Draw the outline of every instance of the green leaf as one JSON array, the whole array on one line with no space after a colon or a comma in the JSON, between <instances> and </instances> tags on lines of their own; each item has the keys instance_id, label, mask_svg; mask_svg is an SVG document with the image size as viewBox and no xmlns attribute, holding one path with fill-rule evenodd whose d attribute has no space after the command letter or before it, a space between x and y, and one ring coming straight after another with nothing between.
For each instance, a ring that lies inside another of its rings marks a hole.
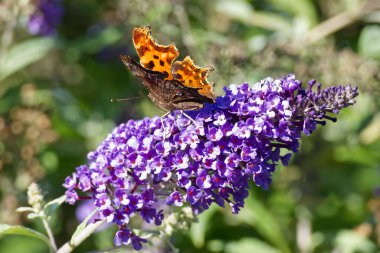
<instances>
[{"instance_id":1,"label":"green leaf","mask_svg":"<svg viewBox=\"0 0 380 253\"><path fill-rule=\"evenodd\" d=\"M123 31L119 29L113 28L107 28L98 34L96 37L88 38L81 40L80 40L75 43L79 50L91 54L99 52L102 49L107 46L115 43L121 39L124 35Z\"/></svg>"},{"instance_id":2,"label":"green leaf","mask_svg":"<svg viewBox=\"0 0 380 253\"><path fill-rule=\"evenodd\" d=\"M191 240L192 238L193 243L196 247L201 248L204 246L205 242L206 232L208 227L210 223L210 219L213 217L214 213L218 210L218 206L214 205L212 205L207 211L198 216L198 222L193 224L191 227L190 234Z\"/></svg>"},{"instance_id":3,"label":"green leaf","mask_svg":"<svg viewBox=\"0 0 380 253\"><path fill-rule=\"evenodd\" d=\"M31 207L20 207L16 209L16 211L21 213L24 212L34 212L34 209Z\"/></svg>"},{"instance_id":4,"label":"green leaf","mask_svg":"<svg viewBox=\"0 0 380 253\"><path fill-rule=\"evenodd\" d=\"M91 212L81 224L80 223L72 236L70 240L70 241L73 245L73 242L76 238L86 227L89 220L97 213L98 209L97 207L96 209Z\"/></svg>"},{"instance_id":5,"label":"green leaf","mask_svg":"<svg viewBox=\"0 0 380 253\"><path fill-rule=\"evenodd\" d=\"M34 230L21 226L13 226L5 224L0 224L0 234L5 235L22 235L39 239L43 241L48 245L50 246L50 242L48 238L44 235Z\"/></svg>"},{"instance_id":6,"label":"green leaf","mask_svg":"<svg viewBox=\"0 0 380 253\"><path fill-rule=\"evenodd\" d=\"M0 81L4 80L4 79L25 67L39 60L47 55L48 51L52 48L54 44L54 40L50 38L35 38L20 43L13 46L7 51L0 56Z\"/></svg>"},{"instance_id":7,"label":"green leaf","mask_svg":"<svg viewBox=\"0 0 380 253\"><path fill-rule=\"evenodd\" d=\"M66 195L64 195L60 197L53 200L49 202L44 206L44 210L47 217L50 217L55 211L66 199Z\"/></svg>"},{"instance_id":8,"label":"green leaf","mask_svg":"<svg viewBox=\"0 0 380 253\"><path fill-rule=\"evenodd\" d=\"M308 0L270 0L271 3L276 6L279 10L284 11L291 13L295 15L299 18L300 17L304 18L308 23L308 27L310 27L316 24L318 19L317 16L317 11L312 1Z\"/></svg>"},{"instance_id":9,"label":"green leaf","mask_svg":"<svg viewBox=\"0 0 380 253\"><path fill-rule=\"evenodd\" d=\"M287 31L291 30L292 26L290 22L286 19L279 15L274 14L269 12L261 12L253 10L252 6L246 1L242 0L226 0L222 1L218 1L216 5L216 10L227 18L231 19L236 20L247 25L259 27L270 30L277 31Z\"/></svg>"},{"instance_id":10,"label":"green leaf","mask_svg":"<svg viewBox=\"0 0 380 253\"><path fill-rule=\"evenodd\" d=\"M353 231L345 230L341 231L340 231L335 239L335 244L338 249L337 250L337 251L346 253L363 252L376 252L376 245L370 240Z\"/></svg>"},{"instance_id":11,"label":"green leaf","mask_svg":"<svg viewBox=\"0 0 380 253\"><path fill-rule=\"evenodd\" d=\"M236 217L236 218L244 223L248 224L255 228L266 240L270 242L274 245L282 252L286 253L291 252L289 245L278 224L276 220L271 214L270 212L262 203L251 197L247 198L246 205Z\"/></svg>"},{"instance_id":12,"label":"green leaf","mask_svg":"<svg viewBox=\"0 0 380 253\"><path fill-rule=\"evenodd\" d=\"M29 213L27 216L27 218L31 220L34 219L43 217L43 214L35 213Z\"/></svg>"},{"instance_id":13,"label":"green leaf","mask_svg":"<svg viewBox=\"0 0 380 253\"><path fill-rule=\"evenodd\" d=\"M228 253L250 252L255 252L276 253L280 253L280 251L271 246L264 242L254 238L244 238L236 242L233 242L226 244L225 248L225 252Z\"/></svg>"},{"instance_id":14,"label":"green leaf","mask_svg":"<svg viewBox=\"0 0 380 253\"><path fill-rule=\"evenodd\" d=\"M366 26L362 31L359 38L359 46L358 44L359 53L366 57L371 58L380 59L380 26L376 25L371 25L373 26Z\"/></svg>"}]
</instances>

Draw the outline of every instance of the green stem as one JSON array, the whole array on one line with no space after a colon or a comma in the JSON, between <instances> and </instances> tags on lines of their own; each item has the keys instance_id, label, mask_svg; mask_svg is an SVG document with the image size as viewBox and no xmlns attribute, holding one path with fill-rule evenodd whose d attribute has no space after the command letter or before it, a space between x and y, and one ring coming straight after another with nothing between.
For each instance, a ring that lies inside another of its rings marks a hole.
<instances>
[{"instance_id":1,"label":"green stem","mask_svg":"<svg viewBox=\"0 0 380 253\"><path fill-rule=\"evenodd\" d=\"M47 217L43 217L42 220L44 226L49 238L52 250L54 251L52 252L56 252L57 250L57 248L54 236L50 227L46 218Z\"/></svg>"},{"instance_id":2,"label":"green stem","mask_svg":"<svg viewBox=\"0 0 380 253\"><path fill-rule=\"evenodd\" d=\"M69 253L71 252L86 239L93 233L94 233L97 228L99 228L103 223L104 225L105 220L103 220L95 223L89 224L80 234L70 241L65 243L62 247L57 250L56 253Z\"/></svg>"}]
</instances>

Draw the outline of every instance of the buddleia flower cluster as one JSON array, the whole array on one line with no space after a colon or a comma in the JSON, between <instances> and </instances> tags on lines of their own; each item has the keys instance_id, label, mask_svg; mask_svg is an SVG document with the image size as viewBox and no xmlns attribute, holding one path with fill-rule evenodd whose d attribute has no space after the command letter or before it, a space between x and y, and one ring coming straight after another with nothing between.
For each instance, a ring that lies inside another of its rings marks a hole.
<instances>
[{"instance_id":1,"label":"buddleia flower cluster","mask_svg":"<svg viewBox=\"0 0 380 253\"><path fill-rule=\"evenodd\" d=\"M286 165L293 154L299 150L299 142L302 133L309 135L315 130L317 125L324 125L328 121L336 121L331 115L355 103L354 99L358 94L358 89L350 86L340 86L322 89L320 84L313 80L309 81L307 89L303 89L300 81L290 74L279 79L267 78L251 86L246 83L239 85L231 85L224 89L225 95L217 98L215 104L206 104L201 110L184 112L175 111L162 119L158 117L131 120L116 127L106 138L95 151L88 153L88 164L79 166L72 175L66 178L64 185L68 203L73 204L79 200L90 197L99 210L97 218L120 226L114 240L116 245L125 245L131 243L135 249L140 249L146 240L134 233L130 225L130 219L135 216L150 224L161 225L167 209L190 205L195 216L206 210L214 203L222 207L230 207L233 213L237 214L244 205L244 201L248 194L249 184L251 180L258 186L266 189L270 186L273 173L279 163Z\"/></svg>"}]
</instances>

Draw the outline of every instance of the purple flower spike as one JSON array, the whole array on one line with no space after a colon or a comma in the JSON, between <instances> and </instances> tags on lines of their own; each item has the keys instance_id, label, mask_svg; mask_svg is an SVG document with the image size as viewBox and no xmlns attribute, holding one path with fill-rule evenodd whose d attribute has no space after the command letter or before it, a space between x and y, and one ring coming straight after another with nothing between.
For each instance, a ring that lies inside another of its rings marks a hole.
<instances>
[{"instance_id":1,"label":"purple flower spike","mask_svg":"<svg viewBox=\"0 0 380 253\"><path fill-rule=\"evenodd\" d=\"M115 245L131 244L138 251L146 241L131 232L130 219L140 217L144 222L159 226L163 221L164 215L172 207L191 206L195 215L207 209L213 203L231 208L232 213L238 213L243 206L248 194L250 180L258 186L268 190L277 164L287 165L293 154L299 150L299 143L302 133L309 135L320 125L325 125L327 121L336 121L331 115L355 103L354 99L358 94L358 89L350 86L341 86L324 89L314 81L310 81L306 89L302 89L302 83L295 79L294 75L289 75L276 80L267 78L251 86L247 84L229 86L225 88L225 95L217 98L215 104L206 104L202 110L185 112L195 121L196 125L181 112L175 111L163 119L167 135L164 140L160 117L131 120L116 127L96 150L88 155L89 165L79 166L72 176L67 177L63 185L66 189L67 203L74 204L79 198L78 193L91 197L95 206L99 207L98 219L103 219L118 225L119 229L115 236Z\"/></svg>"}]
</instances>

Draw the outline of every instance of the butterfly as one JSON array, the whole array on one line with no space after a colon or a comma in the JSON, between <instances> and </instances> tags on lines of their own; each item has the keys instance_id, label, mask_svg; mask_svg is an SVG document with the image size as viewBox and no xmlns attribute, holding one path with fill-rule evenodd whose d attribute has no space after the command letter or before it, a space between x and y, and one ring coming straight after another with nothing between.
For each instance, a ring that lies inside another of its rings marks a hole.
<instances>
[{"instance_id":1,"label":"butterfly","mask_svg":"<svg viewBox=\"0 0 380 253\"><path fill-rule=\"evenodd\" d=\"M212 66L202 67L197 66L189 56L185 57L183 61L173 61L179 56L179 52L175 45L171 44L166 46L157 44L153 39L151 35L151 26L137 27L133 29L132 37L134 46L140 59L140 64L127 55L121 55L121 60L142 83L148 89L148 97L155 103L157 107L165 111L169 112L173 110L194 110L202 108L205 103L215 103L215 94L213 90L213 83L208 82L206 78L209 72L214 70Z\"/></svg>"}]
</instances>

